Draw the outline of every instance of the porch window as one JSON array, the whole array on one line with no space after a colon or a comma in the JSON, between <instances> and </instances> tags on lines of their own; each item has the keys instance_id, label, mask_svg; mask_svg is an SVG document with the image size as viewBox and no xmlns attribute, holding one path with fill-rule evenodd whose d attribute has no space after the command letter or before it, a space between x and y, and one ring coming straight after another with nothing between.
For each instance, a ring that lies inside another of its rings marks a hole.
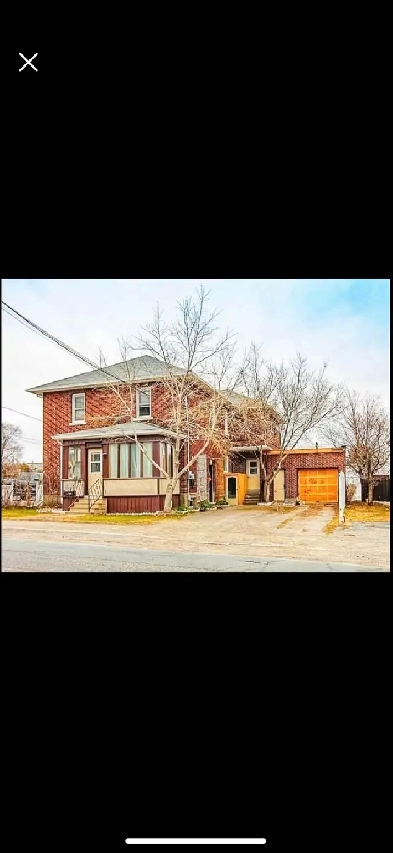
<instances>
[{"instance_id":1,"label":"porch window","mask_svg":"<svg viewBox=\"0 0 393 853\"><path fill-rule=\"evenodd\" d=\"M129 466L130 464L130 444L120 444L120 478L125 479L129 478L130 474Z\"/></svg>"},{"instance_id":2,"label":"porch window","mask_svg":"<svg viewBox=\"0 0 393 853\"><path fill-rule=\"evenodd\" d=\"M140 476L140 457L141 453L139 449L136 444L131 444L131 477L135 478Z\"/></svg>"},{"instance_id":3,"label":"porch window","mask_svg":"<svg viewBox=\"0 0 393 853\"><path fill-rule=\"evenodd\" d=\"M160 443L160 463L161 469L162 467L166 473L167 471L167 454L166 443ZM160 476L162 477L164 476L161 471L160 473L159 471Z\"/></svg>"},{"instance_id":4,"label":"porch window","mask_svg":"<svg viewBox=\"0 0 393 853\"><path fill-rule=\"evenodd\" d=\"M258 475L258 461L256 460L250 460L249 463L249 476Z\"/></svg>"},{"instance_id":5,"label":"porch window","mask_svg":"<svg viewBox=\"0 0 393 853\"><path fill-rule=\"evenodd\" d=\"M149 478L153 476L152 469L153 466L151 461L153 453L153 445L150 441L143 444L144 449L148 455L149 459L146 457L145 453L142 454L143 458L143 478Z\"/></svg>"},{"instance_id":6,"label":"porch window","mask_svg":"<svg viewBox=\"0 0 393 853\"><path fill-rule=\"evenodd\" d=\"M137 417L140 418L151 417L151 389L149 388L137 390Z\"/></svg>"},{"instance_id":7,"label":"porch window","mask_svg":"<svg viewBox=\"0 0 393 853\"><path fill-rule=\"evenodd\" d=\"M109 444L109 477L112 479L122 478L120 479L137 478L141 476L141 452L138 446L134 443L130 444L123 443ZM152 453L152 445L147 443L146 447L150 457ZM143 476L153 476L146 473L145 472ZM148 465L145 469L148 470Z\"/></svg>"},{"instance_id":8,"label":"porch window","mask_svg":"<svg viewBox=\"0 0 393 853\"><path fill-rule=\"evenodd\" d=\"M80 394L72 394L72 423L85 423L85 394L84 393Z\"/></svg>"},{"instance_id":9,"label":"porch window","mask_svg":"<svg viewBox=\"0 0 393 853\"><path fill-rule=\"evenodd\" d=\"M118 458L119 444L109 444L109 478L118 478Z\"/></svg>"},{"instance_id":10,"label":"porch window","mask_svg":"<svg viewBox=\"0 0 393 853\"><path fill-rule=\"evenodd\" d=\"M81 479L81 447L69 447L68 472L68 479L72 480Z\"/></svg>"},{"instance_id":11,"label":"porch window","mask_svg":"<svg viewBox=\"0 0 393 853\"><path fill-rule=\"evenodd\" d=\"M170 477L174 476L173 475L173 450L172 445L168 444L166 445L167 449L167 472Z\"/></svg>"}]
</instances>

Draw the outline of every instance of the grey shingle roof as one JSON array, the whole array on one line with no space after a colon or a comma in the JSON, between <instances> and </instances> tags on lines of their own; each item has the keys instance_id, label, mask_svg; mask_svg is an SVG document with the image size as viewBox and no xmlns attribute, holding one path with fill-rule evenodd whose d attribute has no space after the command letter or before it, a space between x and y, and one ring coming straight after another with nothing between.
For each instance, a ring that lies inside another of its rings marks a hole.
<instances>
[{"instance_id":1,"label":"grey shingle roof","mask_svg":"<svg viewBox=\"0 0 393 853\"><path fill-rule=\"evenodd\" d=\"M67 440L83 440L113 438L120 438L124 436L128 436L133 437L136 430L138 437L157 435L162 435L170 437L175 437L175 433L170 430L148 423L136 421L132 421L123 424L119 424L108 427L86 430L80 430L72 433L58 434L51 436L58 441Z\"/></svg>"},{"instance_id":2,"label":"grey shingle roof","mask_svg":"<svg viewBox=\"0 0 393 853\"><path fill-rule=\"evenodd\" d=\"M46 391L69 390L111 384L117 379L121 382L135 381L139 382L152 380L165 377L168 371L164 362L149 355L144 355L127 361L103 367L102 369L93 370L62 379L53 382L27 389L28 392L40 395ZM184 374L184 370L173 366L170 371L179 375Z\"/></svg>"}]
</instances>

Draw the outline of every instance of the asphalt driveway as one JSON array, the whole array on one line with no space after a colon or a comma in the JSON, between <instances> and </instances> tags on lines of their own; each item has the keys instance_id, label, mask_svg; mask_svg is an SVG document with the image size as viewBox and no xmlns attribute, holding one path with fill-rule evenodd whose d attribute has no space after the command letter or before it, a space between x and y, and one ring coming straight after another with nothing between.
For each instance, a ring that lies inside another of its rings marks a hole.
<instances>
[{"instance_id":1,"label":"asphalt driveway","mask_svg":"<svg viewBox=\"0 0 393 853\"><path fill-rule=\"evenodd\" d=\"M183 553L206 554L223 554L244 556L288 558L321 562L358 564L389 571L390 529L384 524L344 526L327 535L323 528L333 517L333 509L329 507L307 508L295 508L288 513L262 508L228 507L224 509L192 514L178 521L161 520L151 525L119 525L89 524L3 520L3 538L14 538L21 537L38 542L88 542Z\"/></svg>"}]
</instances>

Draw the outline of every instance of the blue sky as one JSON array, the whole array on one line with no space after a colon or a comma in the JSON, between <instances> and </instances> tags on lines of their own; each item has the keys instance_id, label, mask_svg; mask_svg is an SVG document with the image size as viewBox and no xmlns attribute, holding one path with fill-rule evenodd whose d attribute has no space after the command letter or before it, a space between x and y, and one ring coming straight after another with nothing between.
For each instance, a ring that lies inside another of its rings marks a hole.
<instances>
[{"instance_id":1,"label":"blue sky","mask_svg":"<svg viewBox=\"0 0 393 853\"><path fill-rule=\"evenodd\" d=\"M101 345L109 364L120 360L117 339L123 336L128 338L151 319L153 309L158 301L168 319L174 316L176 301L191 293L202 282L211 292L211 303L222 309L220 325L237 331L240 352L253 340L262 344L264 356L277 361L287 360L298 351L307 356L311 365L316 368L327 360L329 374L334 382L342 381L359 391L379 394L385 405L389 406L389 343L390 297L389 281L378 279L289 279L145 280L128 279L120 280L55 280L2 280L2 300L94 361ZM28 387L83 372L83 365L47 339L29 330L2 311L2 405L41 418L42 401L24 391ZM24 459L39 461L41 453L41 423L2 409L2 419L18 424L24 432Z\"/></svg>"}]
</instances>

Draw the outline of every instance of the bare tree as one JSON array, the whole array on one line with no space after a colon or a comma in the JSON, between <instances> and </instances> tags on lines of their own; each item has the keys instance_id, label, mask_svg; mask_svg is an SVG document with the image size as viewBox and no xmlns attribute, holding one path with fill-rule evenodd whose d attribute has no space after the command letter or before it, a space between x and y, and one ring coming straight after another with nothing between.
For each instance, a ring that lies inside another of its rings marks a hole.
<instances>
[{"instance_id":1,"label":"bare tree","mask_svg":"<svg viewBox=\"0 0 393 853\"><path fill-rule=\"evenodd\" d=\"M3 474L6 466L12 466L19 462L22 454L22 447L20 443L22 439L22 432L20 427L9 423L2 423L1 431L2 435L2 468Z\"/></svg>"},{"instance_id":2,"label":"bare tree","mask_svg":"<svg viewBox=\"0 0 393 853\"><path fill-rule=\"evenodd\" d=\"M244 419L241 428L239 423L239 436L251 446L255 445L259 454L261 469L264 476L264 500L268 501L272 484L289 452L293 450L315 430L342 411L342 387L332 385L326 377L326 363L317 371L313 371L308 368L306 359L299 354L287 365L283 363L277 365L265 362L261 355L261 349L253 343L244 360L241 371L243 389L246 395L238 405ZM271 470L267 470L267 458L263 448L269 445L269 441L275 433L280 434L274 464Z\"/></svg>"},{"instance_id":3,"label":"bare tree","mask_svg":"<svg viewBox=\"0 0 393 853\"><path fill-rule=\"evenodd\" d=\"M345 402L341 415L327 426L326 435L332 441L346 447L347 453L347 464L361 479L366 480L368 488L368 505L373 503L373 488L379 481L378 475L385 473L390 461L390 418L388 413L383 407L378 397L371 395L366 395L363 399L357 392L346 389L344 398Z\"/></svg>"},{"instance_id":4,"label":"bare tree","mask_svg":"<svg viewBox=\"0 0 393 853\"><path fill-rule=\"evenodd\" d=\"M118 411L113 420L118 422L126 417L132 421L128 437L134 441L142 453L166 481L164 512L171 512L173 493L182 476L189 471L198 458L209 448L210 452L216 451L223 455L228 449L229 441L224 428L225 413L228 407L228 397L222 393L223 388L234 387L237 379L233 364L235 349L234 335L229 330L220 335L216 322L220 312L216 309L209 310L209 293L201 286L194 297L188 297L178 303L176 320L168 323L164 321L162 312L158 306L154 313L152 323L143 328L134 344L125 340L119 341L122 358L121 367L109 384L118 401ZM136 392L146 381L138 384L131 355L137 352L143 351L147 372L149 368L149 358L158 359L162 366L162 375L157 376L156 367L149 380L160 381L162 401L159 423L173 439L173 456L171 465L159 463L149 456L137 433L135 399ZM102 368L103 358L100 352L100 366L104 373L109 368Z\"/></svg>"}]
</instances>

